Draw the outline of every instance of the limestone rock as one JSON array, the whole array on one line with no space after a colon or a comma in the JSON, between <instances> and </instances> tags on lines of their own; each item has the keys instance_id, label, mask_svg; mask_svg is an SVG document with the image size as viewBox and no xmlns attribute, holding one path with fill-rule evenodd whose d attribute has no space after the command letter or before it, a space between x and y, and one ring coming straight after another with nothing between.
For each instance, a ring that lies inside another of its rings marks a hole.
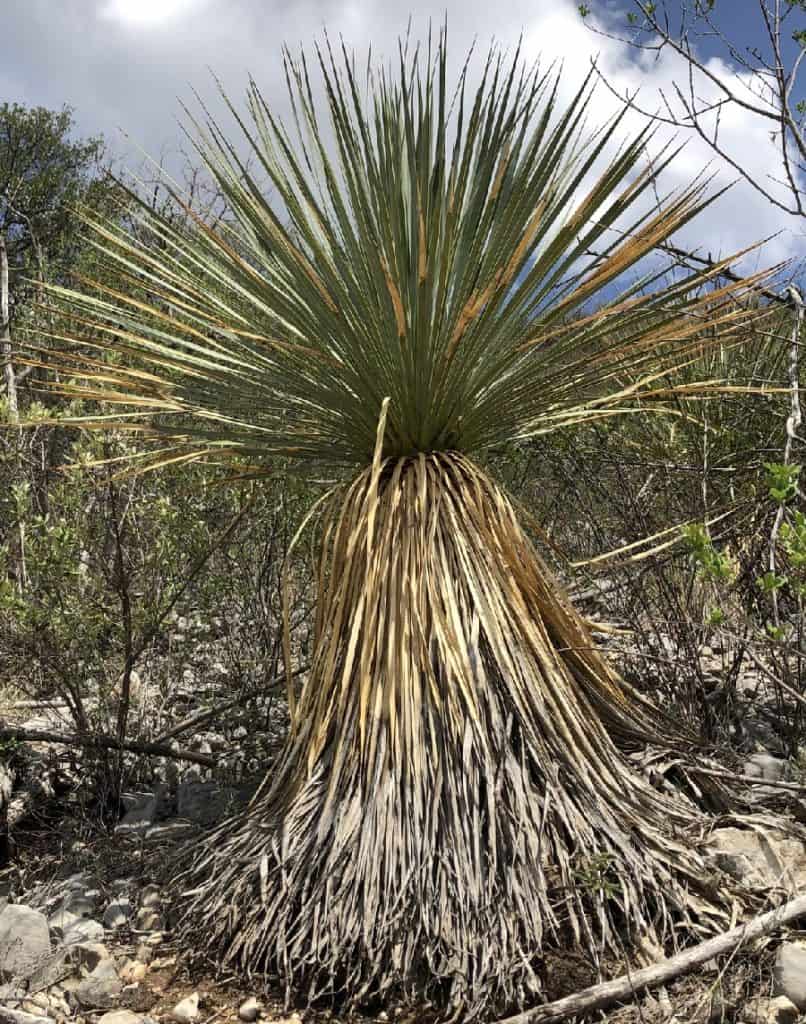
<instances>
[{"instance_id":1,"label":"limestone rock","mask_svg":"<svg viewBox=\"0 0 806 1024\"><path fill-rule=\"evenodd\" d=\"M0 913L0 980L10 980L14 978L27 978L39 964L49 957L51 952L50 933L47 920L42 913L25 906L9 904Z\"/></svg>"},{"instance_id":2,"label":"limestone rock","mask_svg":"<svg viewBox=\"0 0 806 1024\"><path fill-rule=\"evenodd\" d=\"M783 759L775 757L768 753L763 752L754 754L748 758L744 765L744 774L770 782L776 782L784 779L788 763Z\"/></svg>"},{"instance_id":3,"label":"limestone rock","mask_svg":"<svg viewBox=\"0 0 806 1024\"><path fill-rule=\"evenodd\" d=\"M84 1008L106 1008L114 1006L122 990L122 984L111 958L100 961L91 973L85 977L77 987L75 993L77 1000Z\"/></svg>"},{"instance_id":4,"label":"limestone rock","mask_svg":"<svg viewBox=\"0 0 806 1024\"><path fill-rule=\"evenodd\" d=\"M161 913L155 908L146 906L139 909L136 915L135 924L136 929L140 931L165 931L165 921Z\"/></svg>"},{"instance_id":5,"label":"limestone rock","mask_svg":"<svg viewBox=\"0 0 806 1024\"><path fill-rule=\"evenodd\" d=\"M67 927L61 939L64 945L86 944L98 944L104 937L104 928L99 922L87 918L83 918Z\"/></svg>"},{"instance_id":6,"label":"limestone rock","mask_svg":"<svg viewBox=\"0 0 806 1024\"><path fill-rule=\"evenodd\" d=\"M144 1024L146 1018L129 1010L118 1010L105 1013L98 1019L98 1024Z\"/></svg>"},{"instance_id":7,"label":"limestone rock","mask_svg":"<svg viewBox=\"0 0 806 1024\"><path fill-rule=\"evenodd\" d=\"M240 1020L249 1024L257 1020L263 1008L263 1004L255 997L250 997L241 1004L238 1010L238 1016Z\"/></svg>"},{"instance_id":8,"label":"limestone rock","mask_svg":"<svg viewBox=\"0 0 806 1024\"><path fill-rule=\"evenodd\" d=\"M787 996L800 1011L806 1009L806 945L800 942L784 942L779 947L776 954L773 973L773 996Z\"/></svg>"},{"instance_id":9,"label":"limestone rock","mask_svg":"<svg viewBox=\"0 0 806 1024\"><path fill-rule=\"evenodd\" d=\"M82 917L69 910L64 909L60 909L48 919L49 926L57 937L62 937L65 931L71 926L82 920Z\"/></svg>"},{"instance_id":10,"label":"limestone rock","mask_svg":"<svg viewBox=\"0 0 806 1024\"><path fill-rule=\"evenodd\" d=\"M140 895L140 908L153 907L157 907L161 905L162 901L161 891L159 887L153 884L149 884L144 887Z\"/></svg>"},{"instance_id":11,"label":"limestone rock","mask_svg":"<svg viewBox=\"0 0 806 1024\"><path fill-rule=\"evenodd\" d=\"M3 1024L53 1024L52 1019L44 1015L38 1015L5 1006L2 1006L2 1013Z\"/></svg>"},{"instance_id":12,"label":"limestone rock","mask_svg":"<svg viewBox=\"0 0 806 1024\"><path fill-rule=\"evenodd\" d=\"M711 857L716 866L749 887L766 891L770 889L783 889L793 894L806 889L806 849L801 841L769 832L765 833L730 827L715 830L710 837Z\"/></svg>"},{"instance_id":13,"label":"limestone rock","mask_svg":"<svg viewBox=\"0 0 806 1024\"><path fill-rule=\"evenodd\" d=\"M199 1016L199 994L195 992L175 1005L168 1015L170 1019L174 1020L180 1024L192 1024Z\"/></svg>"}]
</instances>

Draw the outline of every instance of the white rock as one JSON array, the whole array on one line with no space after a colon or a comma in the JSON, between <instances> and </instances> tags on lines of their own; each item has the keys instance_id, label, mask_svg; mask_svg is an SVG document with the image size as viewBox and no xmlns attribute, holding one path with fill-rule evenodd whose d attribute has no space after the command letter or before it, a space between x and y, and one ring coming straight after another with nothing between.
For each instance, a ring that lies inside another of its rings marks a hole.
<instances>
[{"instance_id":1,"label":"white rock","mask_svg":"<svg viewBox=\"0 0 806 1024\"><path fill-rule=\"evenodd\" d=\"M140 896L140 907L151 907L158 906L162 903L161 891L159 887L150 883L144 887Z\"/></svg>"},{"instance_id":2,"label":"white rock","mask_svg":"<svg viewBox=\"0 0 806 1024\"><path fill-rule=\"evenodd\" d=\"M127 960L120 970L120 977L124 984L133 984L138 983L144 979L148 972L148 969L145 963L134 960Z\"/></svg>"},{"instance_id":3,"label":"white rock","mask_svg":"<svg viewBox=\"0 0 806 1024\"><path fill-rule=\"evenodd\" d=\"M98 1024L143 1024L145 1017L128 1010L117 1010L105 1013L98 1019Z\"/></svg>"},{"instance_id":4,"label":"white rock","mask_svg":"<svg viewBox=\"0 0 806 1024\"><path fill-rule=\"evenodd\" d=\"M241 1021L247 1022L247 1024L252 1024L260 1015L263 1005L256 997L250 997L241 1004L238 1010L238 1016Z\"/></svg>"},{"instance_id":5,"label":"white rock","mask_svg":"<svg viewBox=\"0 0 806 1024\"><path fill-rule=\"evenodd\" d=\"M806 1010L806 945L799 942L784 942L778 948L775 961L773 975L773 996L785 996L792 1001L799 1010Z\"/></svg>"},{"instance_id":6,"label":"white rock","mask_svg":"<svg viewBox=\"0 0 806 1024\"><path fill-rule=\"evenodd\" d=\"M89 942L76 943L70 947L70 952L72 960L79 965L84 966L91 971L95 969L99 962L110 958L110 954L107 948L103 943Z\"/></svg>"},{"instance_id":7,"label":"white rock","mask_svg":"<svg viewBox=\"0 0 806 1024\"><path fill-rule=\"evenodd\" d=\"M112 960L101 960L89 975L80 982L75 991L76 998L82 1006L90 1008L103 1008L112 1007L119 997L123 987Z\"/></svg>"},{"instance_id":8,"label":"white rock","mask_svg":"<svg viewBox=\"0 0 806 1024\"><path fill-rule=\"evenodd\" d=\"M65 945L71 945L89 943L99 943L104 937L104 928L100 923L91 919L83 918L69 926L65 931L63 935L62 940Z\"/></svg>"},{"instance_id":9,"label":"white rock","mask_svg":"<svg viewBox=\"0 0 806 1024\"><path fill-rule=\"evenodd\" d=\"M754 831L735 828L722 828L714 831L710 837L711 856L717 867L726 872L748 887L768 891L776 888L795 893L806 889L806 849L801 841L785 837L769 832L763 837Z\"/></svg>"},{"instance_id":10,"label":"white rock","mask_svg":"<svg viewBox=\"0 0 806 1024\"><path fill-rule=\"evenodd\" d=\"M244 739L248 736L248 730L243 726L238 726L232 733L232 738L237 741Z\"/></svg>"},{"instance_id":11,"label":"white rock","mask_svg":"<svg viewBox=\"0 0 806 1024\"><path fill-rule=\"evenodd\" d=\"M199 1014L199 994L195 992L177 1003L170 1012L168 1016L173 1020L179 1022L179 1024L190 1024L198 1018Z\"/></svg>"},{"instance_id":12,"label":"white rock","mask_svg":"<svg viewBox=\"0 0 806 1024\"><path fill-rule=\"evenodd\" d=\"M748 758L743 767L744 774L770 782L782 781L786 773L787 762L781 758L777 758L765 752L755 754Z\"/></svg>"},{"instance_id":13,"label":"white rock","mask_svg":"<svg viewBox=\"0 0 806 1024\"><path fill-rule=\"evenodd\" d=\"M25 906L9 904L0 913L0 979L27 978L35 968L49 956L51 951L50 934L47 920L42 913Z\"/></svg>"},{"instance_id":14,"label":"white rock","mask_svg":"<svg viewBox=\"0 0 806 1024\"><path fill-rule=\"evenodd\" d=\"M60 909L48 919L49 926L58 937L62 937L65 931L80 921L83 918L69 910L64 909Z\"/></svg>"},{"instance_id":15,"label":"white rock","mask_svg":"<svg viewBox=\"0 0 806 1024\"><path fill-rule=\"evenodd\" d=\"M52 1018L42 1015L35 1015L24 1011L3 1006L2 1011L4 1024L53 1024Z\"/></svg>"},{"instance_id":16,"label":"white rock","mask_svg":"<svg viewBox=\"0 0 806 1024\"><path fill-rule=\"evenodd\" d=\"M161 913L153 907L142 907L137 913L135 923L136 930L141 931L165 931L165 922Z\"/></svg>"}]
</instances>

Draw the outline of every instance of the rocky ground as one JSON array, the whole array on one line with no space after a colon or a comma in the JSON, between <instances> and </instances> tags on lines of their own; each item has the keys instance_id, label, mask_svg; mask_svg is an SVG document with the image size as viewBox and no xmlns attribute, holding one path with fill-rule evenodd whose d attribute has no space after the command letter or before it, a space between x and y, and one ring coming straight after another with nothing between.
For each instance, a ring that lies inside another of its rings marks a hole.
<instances>
[{"instance_id":1,"label":"rocky ground","mask_svg":"<svg viewBox=\"0 0 806 1024\"><path fill-rule=\"evenodd\" d=\"M236 696L213 643L193 635L192 623L176 622L171 649L194 651L180 662L163 692L151 682L168 672L167 663L136 675L133 697L141 735L151 738L174 733L166 742L200 756L199 765L166 757L132 757L121 818L104 831L93 814L91 786L76 750L62 744L26 743L26 779L42 787L15 833L5 868L0 859L0 1024L210 1024L229 1021L290 1022L331 1019L330 1010L295 1012L277 995L220 972L178 944L173 931L177 900L170 864L180 844L200 842L206 828L225 818L251 798L288 727L284 703L258 689ZM720 765L740 796L741 814L719 805L719 776L709 797L714 815L709 858L712 869L736 895L731 926L806 890L806 781L800 758L786 758L771 723L774 708L763 670L747 664L733 684L742 731ZM697 972L596 1018L616 1024L667 1022L783 1024L806 1018L806 934L793 929L776 932ZM74 731L65 705L55 701L16 700L0 708L0 717L22 728L62 733ZM580 958L565 954L545 960L547 994L554 999L596 981L595 970ZM685 777L672 754L636 757L636 766L660 785L703 786ZM710 648L700 652L704 674L717 692L723 684L731 652ZM614 975L633 970L664 955L649 943L630 961L608 965ZM0 804L5 791L9 809L27 793L0 777ZM622 640L602 633L621 668L630 658ZM376 1019L426 1020L388 1006ZM654 654L680 658L671 646Z\"/></svg>"}]
</instances>

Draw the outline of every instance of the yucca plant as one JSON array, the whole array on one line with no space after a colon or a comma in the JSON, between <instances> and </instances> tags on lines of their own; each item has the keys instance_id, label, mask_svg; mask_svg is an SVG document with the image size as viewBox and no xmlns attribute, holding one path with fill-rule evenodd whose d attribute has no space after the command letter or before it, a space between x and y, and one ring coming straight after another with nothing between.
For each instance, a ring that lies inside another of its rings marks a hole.
<instances>
[{"instance_id":1,"label":"yucca plant","mask_svg":"<svg viewBox=\"0 0 806 1024\"><path fill-rule=\"evenodd\" d=\"M245 117L230 105L244 139L230 143L207 114L194 123L197 150L234 212L231 226L181 231L142 206L137 235L97 219L87 222L96 244L123 284L86 282L81 292L59 291L76 329L62 336L62 391L124 409L79 420L84 425L123 424L151 441L141 466L196 459L231 460L240 475L270 474L277 461L341 481L323 502L315 650L284 751L247 811L222 825L194 855L186 873L185 927L223 960L283 981L290 992L357 1003L387 994L425 1000L466 1017L539 997L541 952L550 944L577 943L597 958L633 928L666 934L675 915L688 915L703 869L694 845L703 822L685 800L660 793L631 768L622 750L663 734L657 710L622 684L596 650L591 635L527 537L512 503L480 465L484 454L507 442L610 416L673 414L667 373L701 351L703 334L728 346L761 311L716 282L716 271L673 280L624 274L708 202L703 180L655 204L651 191L673 150L640 167L650 135L644 130L604 162L624 115L591 133L585 127L591 82L562 107L557 75L490 52L475 87L448 84L445 39L424 51L403 48L392 69L357 71L350 54L316 49L326 114L318 108L307 60L284 55L294 125L287 129L252 83Z\"/></svg>"}]
</instances>

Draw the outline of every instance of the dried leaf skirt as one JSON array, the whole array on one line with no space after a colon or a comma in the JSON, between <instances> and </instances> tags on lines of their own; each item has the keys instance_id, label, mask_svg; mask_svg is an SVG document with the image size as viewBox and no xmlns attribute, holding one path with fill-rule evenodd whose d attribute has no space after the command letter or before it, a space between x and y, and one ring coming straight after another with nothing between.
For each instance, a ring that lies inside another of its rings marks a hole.
<instances>
[{"instance_id":1,"label":"dried leaf skirt","mask_svg":"<svg viewBox=\"0 0 806 1024\"><path fill-rule=\"evenodd\" d=\"M539 1001L541 952L573 943L597 957L618 942L617 933L652 932L662 937L687 907L704 869L694 847L703 823L692 805L656 791L631 768L619 749L655 735L652 709L622 687L594 648L590 634L527 539L507 498L473 462L457 453L390 460L356 479L324 521L314 658L284 751L249 810L219 826L194 854L186 875L185 929L196 944L202 939L219 959L282 984L299 999L327 998L352 1007L377 996L431 1002L447 1013L469 1018Z\"/></svg>"}]
</instances>

